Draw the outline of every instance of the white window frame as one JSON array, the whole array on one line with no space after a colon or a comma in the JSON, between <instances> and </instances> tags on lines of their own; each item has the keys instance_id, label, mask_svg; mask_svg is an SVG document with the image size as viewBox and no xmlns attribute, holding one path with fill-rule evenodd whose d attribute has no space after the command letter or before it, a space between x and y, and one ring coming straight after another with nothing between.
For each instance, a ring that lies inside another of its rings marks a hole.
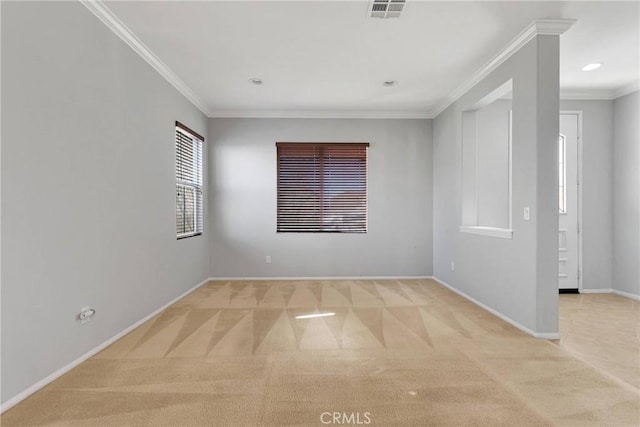
<instances>
[{"instance_id":1,"label":"white window frame","mask_svg":"<svg viewBox=\"0 0 640 427\"><path fill-rule=\"evenodd\" d=\"M181 232L181 228L178 224L179 200L176 200L176 233L177 239L183 239L203 234L204 211L203 174L203 148L204 138L179 122L176 121L175 125L176 173L176 194L181 190L193 192L193 230L186 232ZM194 173L193 180L180 179L178 171L180 167L181 160L190 160L184 158L184 154L180 156L180 142L178 137L178 133L191 138L192 143L190 161L191 159L191 169ZM182 210L182 215L184 219L187 208L183 203ZM182 200L184 204L186 199L183 195Z\"/></svg>"}]
</instances>

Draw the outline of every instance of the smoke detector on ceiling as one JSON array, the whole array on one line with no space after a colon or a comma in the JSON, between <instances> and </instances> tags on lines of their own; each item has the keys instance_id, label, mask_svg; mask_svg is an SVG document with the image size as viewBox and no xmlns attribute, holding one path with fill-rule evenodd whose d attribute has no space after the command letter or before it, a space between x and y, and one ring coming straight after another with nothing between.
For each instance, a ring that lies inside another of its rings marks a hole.
<instances>
[{"instance_id":1,"label":"smoke detector on ceiling","mask_svg":"<svg viewBox=\"0 0 640 427\"><path fill-rule=\"evenodd\" d=\"M395 18L399 17L402 11L405 4L405 0L372 0L370 4L369 16L373 18Z\"/></svg>"}]
</instances>

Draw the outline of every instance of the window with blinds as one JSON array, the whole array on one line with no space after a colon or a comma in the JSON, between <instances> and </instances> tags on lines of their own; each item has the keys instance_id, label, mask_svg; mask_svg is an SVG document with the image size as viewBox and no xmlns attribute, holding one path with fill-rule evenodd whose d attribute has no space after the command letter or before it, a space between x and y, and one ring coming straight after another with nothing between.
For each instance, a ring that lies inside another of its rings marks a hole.
<instances>
[{"instance_id":1,"label":"window with blinds","mask_svg":"<svg viewBox=\"0 0 640 427\"><path fill-rule=\"evenodd\" d=\"M199 235L203 233L203 192L202 145L205 139L177 121L175 128L176 150L176 230L178 239Z\"/></svg>"},{"instance_id":2,"label":"window with blinds","mask_svg":"<svg viewBox=\"0 0 640 427\"><path fill-rule=\"evenodd\" d=\"M277 151L277 232L322 232L367 233L367 157L368 143L276 143Z\"/></svg>"}]
</instances>

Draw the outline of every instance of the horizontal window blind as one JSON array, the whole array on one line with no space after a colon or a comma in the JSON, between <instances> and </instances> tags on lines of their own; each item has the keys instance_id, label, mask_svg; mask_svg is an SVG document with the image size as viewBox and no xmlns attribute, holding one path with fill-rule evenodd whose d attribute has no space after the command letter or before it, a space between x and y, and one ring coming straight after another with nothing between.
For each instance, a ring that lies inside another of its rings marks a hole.
<instances>
[{"instance_id":1,"label":"horizontal window blind","mask_svg":"<svg viewBox=\"0 0 640 427\"><path fill-rule=\"evenodd\" d=\"M277 143L278 186L277 203L277 232L330 232L363 233L367 232L367 155L368 143Z\"/></svg>"},{"instance_id":2,"label":"horizontal window blind","mask_svg":"<svg viewBox=\"0 0 640 427\"><path fill-rule=\"evenodd\" d=\"M203 201L202 146L204 138L178 122L176 122L175 134L176 144L176 229L178 239L203 234Z\"/></svg>"}]
</instances>

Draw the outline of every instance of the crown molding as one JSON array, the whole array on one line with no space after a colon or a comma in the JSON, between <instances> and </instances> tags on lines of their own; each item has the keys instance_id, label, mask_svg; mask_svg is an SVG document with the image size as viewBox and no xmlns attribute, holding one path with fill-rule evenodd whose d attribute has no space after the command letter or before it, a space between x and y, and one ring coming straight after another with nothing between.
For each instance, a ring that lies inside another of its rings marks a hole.
<instances>
[{"instance_id":1,"label":"crown molding","mask_svg":"<svg viewBox=\"0 0 640 427\"><path fill-rule=\"evenodd\" d=\"M640 82L637 81L620 87L616 89L596 89L574 90L560 90L560 100L614 100L618 98L640 90Z\"/></svg>"},{"instance_id":2,"label":"crown molding","mask_svg":"<svg viewBox=\"0 0 640 427\"><path fill-rule=\"evenodd\" d=\"M205 115L209 116L206 105L200 97L174 72L161 60L139 39L132 32L101 0L78 0L88 9L142 58Z\"/></svg>"},{"instance_id":3,"label":"crown molding","mask_svg":"<svg viewBox=\"0 0 640 427\"><path fill-rule=\"evenodd\" d=\"M535 27L535 35L561 35L572 27L577 21L576 19L544 19L535 21L528 27Z\"/></svg>"},{"instance_id":4,"label":"crown molding","mask_svg":"<svg viewBox=\"0 0 640 427\"><path fill-rule=\"evenodd\" d=\"M640 81L636 81L632 83L621 87L617 89L612 92L612 99L616 99L634 92L640 90Z\"/></svg>"},{"instance_id":5,"label":"crown molding","mask_svg":"<svg viewBox=\"0 0 640 427\"><path fill-rule=\"evenodd\" d=\"M578 21L573 19L548 19L534 21L517 36L493 58L482 67L467 80L459 86L432 111L429 116L436 117L474 86L486 77L499 66L535 37L539 35L561 35L574 25Z\"/></svg>"},{"instance_id":6,"label":"crown molding","mask_svg":"<svg viewBox=\"0 0 640 427\"><path fill-rule=\"evenodd\" d=\"M560 99L563 100L613 100L613 94L611 90L605 89L597 89L575 90L564 90L560 89Z\"/></svg>"},{"instance_id":7,"label":"crown molding","mask_svg":"<svg viewBox=\"0 0 640 427\"><path fill-rule=\"evenodd\" d=\"M209 118L287 118L310 119L431 119L433 118L428 112L414 111L371 111L353 110L349 111L309 110L210 110Z\"/></svg>"},{"instance_id":8,"label":"crown molding","mask_svg":"<svg viewBox=\"0 0 640 427\"><path fill-rule=\"evenodd\" d=\"M364 111L360 110L346 111L312 110L209 110L203 100L174 72L139 39L105 4L102 0L78 0L150 65L195 106L209 118L319 118L370 119L429 119L434 118L428 112L418 111Z\"/></svg>"},{"instance_id":9,"label":"crown molding","mask_svg":"<svg viewBox=\"0 0 640 427\"><path fill-rule=\"evenodd\" d=\"M459 86L432 111L376 111L354 110L345 111L317 110L209 110L203 100L174 72L139 39L133 33L101 0L78 0L150 65L176 89L204 114L210 118L283 118L328 119L433 119L504 62L537 35L560 35L573 26L577 20L538 20L533 22L469 79ZM614 91L569 91L560 99L613 99L638 90L639 86L637 82Z\"/></svg>"}]
</instances>

